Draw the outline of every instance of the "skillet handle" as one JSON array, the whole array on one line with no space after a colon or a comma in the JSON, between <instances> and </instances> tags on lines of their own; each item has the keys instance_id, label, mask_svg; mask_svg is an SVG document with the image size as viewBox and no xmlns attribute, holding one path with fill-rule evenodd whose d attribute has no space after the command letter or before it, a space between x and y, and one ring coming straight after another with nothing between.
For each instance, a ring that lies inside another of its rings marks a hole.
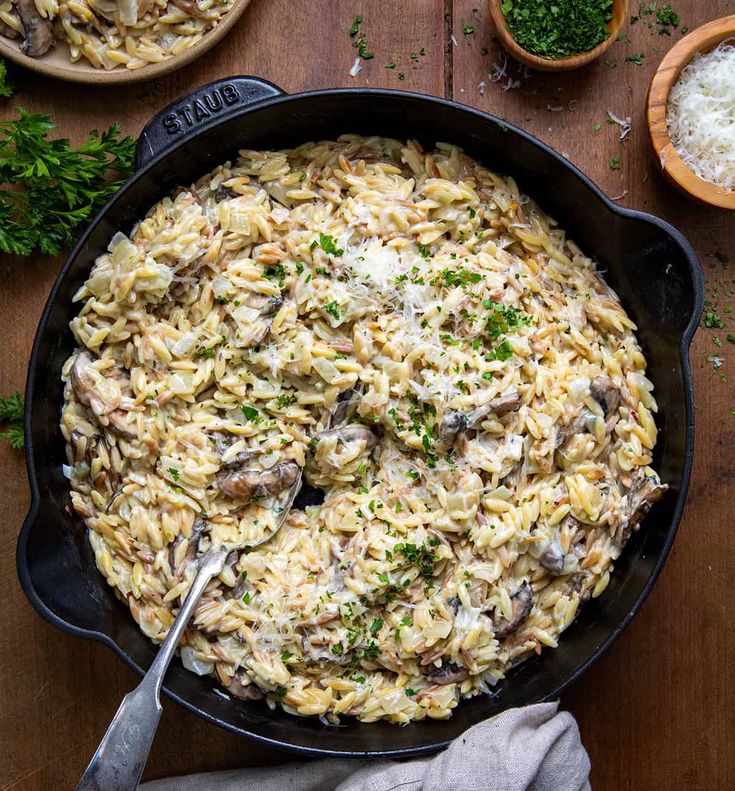
<instances>
[{"instance_id":1,"label":"skillet handle","mask_svg":"<svg viewBox=\"0 0 735 791\"><path fill-rule=\"evenodd\" d=\"M162 109L146 124L139 137L136 149L135 163L137 171L182 139L192 136L208 126L230 116L255 103L284 94L283 90L267 80L250 76L236 76L207 83L179 98Z\"/></svg>"}]
</instances>

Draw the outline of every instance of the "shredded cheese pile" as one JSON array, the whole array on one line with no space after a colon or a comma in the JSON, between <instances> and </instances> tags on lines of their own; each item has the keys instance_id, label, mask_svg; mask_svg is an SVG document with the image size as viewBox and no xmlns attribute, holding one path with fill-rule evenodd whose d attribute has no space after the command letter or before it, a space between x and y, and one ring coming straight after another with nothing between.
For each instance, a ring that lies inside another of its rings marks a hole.
<instances>
[{"instance_id":1,"label":"shredded cheese pile","mask_svg":"<svg viewBox=\"0 0 735 791\"><path fill-rule=\"evenodd\" d=\"M670 93L667 110L668 131L675 149L685 164L701 178L729 190L735 189L735 39L722 43L710 53L697 55L683 71Z\"/></svg>"}]
</instances>

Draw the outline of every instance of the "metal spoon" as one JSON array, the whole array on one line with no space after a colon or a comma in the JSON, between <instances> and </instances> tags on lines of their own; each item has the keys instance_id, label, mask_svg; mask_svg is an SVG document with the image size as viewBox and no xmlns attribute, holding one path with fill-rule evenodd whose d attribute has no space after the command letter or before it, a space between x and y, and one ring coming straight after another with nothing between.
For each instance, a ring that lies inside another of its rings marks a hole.
<instances>
[{"instance_id":1,"label":"metal spoon","mask_svg":"<svg viewBox=\"0 0 735 791\"><path fill-rule=\"evenodd\" d=\"M202 594L210 580L221 572L230 550L223 546L209 549L201 558L197 574L174 621L153 662L138 687L126 695L77 786L77 791L135 791L142 775L162 712L160 693L163 680L184 631ZM292 486L274 531L265 538L246 548L251 549L271 540L282 526L301 486L302 476L300 472Z\"/></svg>"}]
</instances>

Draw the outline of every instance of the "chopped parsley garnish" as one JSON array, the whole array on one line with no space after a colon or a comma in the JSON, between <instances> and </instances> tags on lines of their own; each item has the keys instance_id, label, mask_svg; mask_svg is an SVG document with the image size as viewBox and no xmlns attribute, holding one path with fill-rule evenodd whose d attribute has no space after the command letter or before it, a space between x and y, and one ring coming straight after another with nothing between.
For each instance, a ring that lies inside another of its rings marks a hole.
<instances>
[{"instance_id":1,"label":"chopped parsley garnish","mask_svg":"<svg viewBox=\"0 0 735 791\"><path fill-rule=\"evenodd\" d=\"M418 691L411 688L405 688L405 694L410 697L414 696L416 695Z\"/></svg>"},{"instance_id":2,"label":"chopped parsley garnish","mask_svg":"<svg viewBox=\"0 0 735 791\"><path fill-rule=\"evenodd\" d=\"M463 19L461 21L463 35L467 36L471 35L475 33L475 28Z\"/></svg>"},{"instance_id":3,"label":"chopped parsley garnish","mask_svg":"<svg viewBox=\"0 0 735 791\"><path fill-rule=\"evenodd\" d=\"M250 592L246 592L242 597L242 600L244 604L249 605L251 600L251 597Z\"/></svg>"},{"instance_id":4,"label":"chopped parsley garnish","mask_svg":"<svg viewBox=\"0 0 735 791\"><path fill-rule=\"evenodd\" d=\"M610 158L609 162L609 166L612 171L619 170L621 165L621 157L616 155Z\"/></svg>"},{"instance_id":5,"label":"chopped parsley garnish","mask_svg":"<svg viewBox=\"0 0 735 791\"><path fill-rule=\"evenodd\" d=\"M252 407L247 405L241 406L241 410L244 416L247 420L251 422L256 423L260 422L261 418L260 414L258 410Z\"/></svg>"},{"instance_id":6,"label":"chopped parsley garnish","mask_svg":"<svg viewBox=\"0 0 735 791\"><path fill-rule=\"evenodd\" d=\"M439 543L437 539L430 539L427 545L418 545L410 543L397 543L394 547L394 554L402 554L407 564L417 566L421 577L426 581L430 581L433 577L435 560L435 548Z\"/></svg>"},{"instance_id":7,"label":"chopped parsley garnish","mask_svg":"<svg viewBox=\"0 0 735 791\"><path fill-rule=\"evenodd\" d=\"M331 651L332 655L341 656L344 654L344 647L341 641L332 646Z\"/></svg>"},{"instance_id":8,"label":"chopped parsley garnish","mask_svg":"<svg viewBox=\"0 0 735 791\"><path fill-rule=\"evenodd\" d=\"M285 408L292 405L296 402L296 396L291 394L289 395L285 394L281 394L276 397L276 403L279 408Z\"/></svg>"},{"instance_id":9,"label":"chopped parsley garnish","mask_svg":"<svg viewBox=\"0 0 735 791\"><path fill-rule=\"evenodd\" d=\"M179 470L173 467L169 467L168 469L168 473L170 474L174 481L178 481L180 477L180 475Z\"/></svg>"},{"instance_id":10,"label":"chopped parsley garnish","mask_svg":"<svg viewBox=\"0 0 735 791\"><path fill-rule=\"evenodd\" d=\"M443 285L450 288L455 287L464 287L471 283L479 283L482 279L482 274L475 272L471 272L463 267L458 270L444 269L431 281L431 285Z\"/></svg>"},{"instance_id":11,"label":"chopped parsley garnish","mask_svg":"<svg viewBox=\"0 0 735 791\"><path fill-rule=\"evenodd\" d=\"M266 278L278 281L279 286L283 286L287 275L284 265L281 262L275 265L266 267L264 270L264 275Z\"/></svg>"},{"instance_id":12,"label":"chopped parsley garnish","mask_svg":"<svg viewBox=\"0 0 735 791\"><path fill-rule=\"evenodd\" d=\"M642 65L643 60L645 57L645 53L633 53L626 58L626 60L633 63L637 65Z\"/></svg>"},{"instance_id":13,"label":"chopped parsley garnish","mask_svg":"<svg viewBox=\"0 0 735 791\"><path fill-rule=\"evenodd\" d=\"M199 351L195 353L195 357L207 359L210 359L215 357L216 352L214 348L206 348Z\"/></svg>"},{"instance_id":14,"label":"chopped parsley garnish","mask_svg":"<svg viewBox=\"0 0 735 791\"><path fill-rule=\"evenodd\" d=\"M287 691L286 687L282 686L277 686L274 692L274 694L278 697L283 697L286 695Z\"/></svg>"},{"instance_id":15,"label":"chopped parsley garnish","mask_svg":"<svg viewBox=\"0 0 735 791\"><path fill-rule=\"evenodd\" d=\"M431 253L429 245L421 244L420 242L416 242L417 246L420 256L426 260L430 259Z\"/></svg>"},{"instance_id":16,"label":"chopped parsley garnish","mask_svg":"<svg viewBox=\"0 0 735 791\"><path fill-rule=\"evenodd\" d=\"M513 350L508 340L504 339L494 350L492 350L485 355L485 360L488 361L498 360L504 362L511 358L513 355Z\"/></svg>"},{"instance_id":17,"label":"chopped parsley garnish","mask_svg":"<svg viewBox=\"0 0 735 791\"><path fill-rule=\"evenodd\" d=\"M369 627L369 631L373 636L377 633L383 625L383 619L374 619Z\"/></svg>"},{"instance_id":18,"label":"chopped parsley garnish","mask_svg":"<svg viewBox=\"0 0 735 791\"><path fill-rule=\"evenodd\" d=\"M328 234L320 233L319 236L318 247L319 245L326 254L341 257L345 251L337 247L334 237ZM315 249L317 243L315 239L311 246L311 249Z\"/></svg>"},{"instance_id":19,"label":"chopped parsley garnish","mask_svg":"<svg viewBox=\"0 0 735 791\"><path fill-rule=\"evenodd\" d=\"M325 311L338 322L341 318L341 312L338 304L336 301L332 301L325 306Z\"/></svg>"},{"instance_id":20,"label":"chopped parsley garnish","mask_svg":"<svg viewBox=\"0 0 735 791\"><path fill-rule=\"evenodd\" d=\"M520 46L531 53L554 59L563 58L590 50L610 37L607 26L612 16L613 0L556 0L552 3L540 2L529 3L522 0L503 0L501 7L509 29Z\"/></svg>"},{"instance_id":21,"label":"chopped parsley garnish","mask_svg":"<svg viewBox=\"0 0 735 791\"><path fill-rule=\"evenodd\" d=\"M386 64L385 68L388 69L394 69L396 68L396 64L392 62L387 64Z\"/></svg>"}]
</instances>

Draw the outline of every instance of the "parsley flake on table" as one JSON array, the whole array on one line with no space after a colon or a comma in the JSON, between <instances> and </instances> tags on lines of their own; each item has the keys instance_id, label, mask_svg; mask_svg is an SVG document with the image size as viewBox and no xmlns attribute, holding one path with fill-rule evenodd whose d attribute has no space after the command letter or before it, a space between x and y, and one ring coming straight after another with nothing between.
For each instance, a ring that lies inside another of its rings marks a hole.
<instances>
[{"instance_id":1,"label":"parsley flake on table","mask_svg":"<svg viewBox=\"0 0 735 791\"><path fill-rule=\"evenodd\" d=\"M360 15L356 15L348 32L350 37L354 38L359 31L360 26L364 18Z\"/></svg>"},{"instance_id":2,"label":"parsley flake on table","mask_svg":"<svg viewBox=\"0 0 735 791\"><path fill-rule=\"evenodd\" d=\"M626 58L626 60L633 63L637 65L642 65L642 63L645 58L645 53L633 53Z\"/></svg>"},{"instance_id":3,"label":"parsley flake on table","mask_svg":"<svg viewBox=\"0 0 735 791\"><path fill-rule=\"evenodd\" d=\"M465 36L469 36L475 34L475 27L468 23L463 19L461 21L462 31Z\"/></svg>"},{"instance_id":4,"label":"parsley flake on table","mask_svg":"<svg viewBox=\"0 0 735 791\"><path fill-rule=\"evenodd\" d=\"M612 171L620 170L621 164L621 157L616 155L610 158L609 162L609 166Z\"/></svg>"},{"instance_id":5,"label":"parsley flake on table","mask_svg":"<svg viewBox=\"0 0 735 791\"><path fill-rule=\"evenodd\" d=\"M21 449L24 445L24 428L23 424L24 416L24 403L23 399L17 391L7 398L0 397L0 424L7 424L6 430L0 433L0 439L7 440L14 449Z\"/></svg>"},{"instance_id":6,"label":"parsley flake on table","mask_svg":"<svg viewBox=\"0 0 735 791\"><path fill-rule=\"evenodd\" d=\"M64 138L48 139L55 126L48 116L30 113L20 107L18 120L0 122L0 182L8 187L0 188L0 251L17 255L29 255L36 251L57 256L63 247L73 243L78 228L123 184L127 175L132 172L135 142L132 138L119 136L119 124L114 124L105 132L92 131L89 138L76 149Z\"/></svg>"}]
</instances>

